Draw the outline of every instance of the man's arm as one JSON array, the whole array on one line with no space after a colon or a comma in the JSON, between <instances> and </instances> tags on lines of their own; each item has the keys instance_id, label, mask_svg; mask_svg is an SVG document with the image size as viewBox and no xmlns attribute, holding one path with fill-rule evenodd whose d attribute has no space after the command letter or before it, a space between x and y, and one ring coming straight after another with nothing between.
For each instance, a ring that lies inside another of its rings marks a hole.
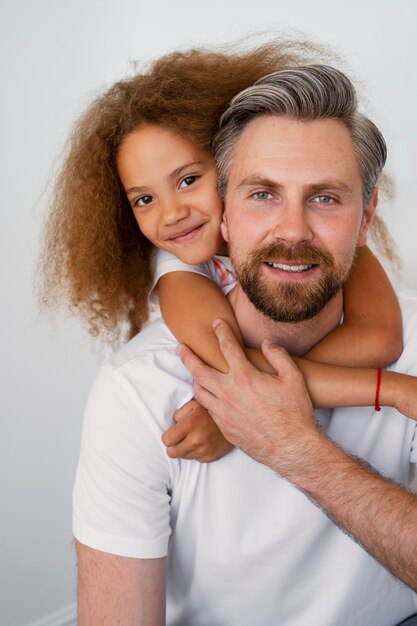
<instances>
[{"instance_id":1,"label":"man's arm","mask_svg":"<svg viewBox=\"0 0 417 626\"><path fill-rule=\"evenodd\" d=\"M165 558L151 559L139 559L118 556L95 550L77 542L78 572L78 626L165 626Z\"/></svg>"},{"instance_id":2,"label":"man's arm","mask_svg":"<svg viewBox=\"0 0 417 626\"><path fill-rule=\"evenodd\" d=\"M195 380L195 398L207 408L227 439L256 460L270 467L300 489L328 514L331 518L395 575L411 587L417 590L417 498L406 490L385 479L358 460L351 457L326 438L315 423L311 401L302 376L284 350L276 346L263 345L264 354L276 371L276 376L260 372L247 361L241 348L224 322L216 323L215 331L223 354L229 367L229 372L225 374L216 371L203 364L185 345L180 348L181 357Z\"/></svg>"}]
</instances>

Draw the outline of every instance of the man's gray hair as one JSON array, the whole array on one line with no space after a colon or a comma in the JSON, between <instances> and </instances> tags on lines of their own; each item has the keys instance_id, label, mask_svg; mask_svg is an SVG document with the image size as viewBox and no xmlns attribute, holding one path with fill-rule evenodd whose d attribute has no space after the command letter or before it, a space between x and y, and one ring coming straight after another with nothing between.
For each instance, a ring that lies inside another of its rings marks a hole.
<instances>
[{"instance_id":1,"label":"man's gray hair","mask_svg":"<svg viewBox=\"0 0 417 626\"><path fill-rule=\"evenodd\" d=\"M386 160L386 146L383 136L375 125L366 117L357 110L356 92L350 80L340 70L324 65L308 65L275 72L264 77L235 96L220 120L220 128L213 142L214 152L219 172L219 187L221 194L225 195L235 146L246 125L254 118L261 115L285 115L298 120L334 119L343 122L349 130L358 156L363 186L363 204L367 205Z\"/></svg>"}]
</instances>

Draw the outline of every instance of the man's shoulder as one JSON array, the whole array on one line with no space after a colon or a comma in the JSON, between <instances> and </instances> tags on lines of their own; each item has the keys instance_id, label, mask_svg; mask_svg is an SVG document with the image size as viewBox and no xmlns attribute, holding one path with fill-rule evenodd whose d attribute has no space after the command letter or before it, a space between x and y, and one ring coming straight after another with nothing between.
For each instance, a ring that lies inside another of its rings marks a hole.
<instances>
[{"instance_id":1,"label":"man's shoulder","mask_svg":"<svg viewBox=\"0 0 417 626\"><path fill-rule=\"evenodd\" d=\"M158 318L149 324L111 356L105 365L116 370L120 370L136 363L139 367L141 362L147 361L151 357L156 354L176 354L175 351L178 344L176 340L165 323L162 318Z\"/></svg>"},{"instance_id":2,"label":"man's shoulder","mask_svg":"<svg viewBox=\"0 0 417 626\"><path fill-rule=\"evenodd\" d=\"M116 418L116 427L125 422L130 424L129 428L133 428L131 422L132 418L137 429L144 422L157 421L161 431L172 425L172 413L192 397L191 377L176 352L177 342L162 320L157 320L148 326L119 350L103 365L96 378L90 391L86 411L86 422L92 423L97 420L102 423L103 419L112 425Z\"/></svg>"},{"instance_id":3,"label":"man's shoulder","mask_svg":"<svg viewBox=\"0 0 417 626\"><path fill-rule=\"evenodd\" d=\"M114 394L123 388L126 393L129 389L137 397L158 397L161 402L167 400L181 388L189 389L191 378L176 352L178 344L175 338L160 317L145 328L116 352L110 358L103 366L96 379L93 390L100 389L100 394Z\"/></svg>"}]
</instances>

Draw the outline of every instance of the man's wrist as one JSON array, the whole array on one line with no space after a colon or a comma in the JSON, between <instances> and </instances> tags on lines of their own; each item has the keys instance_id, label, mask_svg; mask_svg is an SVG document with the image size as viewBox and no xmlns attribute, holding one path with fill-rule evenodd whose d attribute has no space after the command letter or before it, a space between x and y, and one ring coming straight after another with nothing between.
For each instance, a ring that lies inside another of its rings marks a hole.
<instances>
[{"instance_id":1,"label":"man's wrist","mask_svg":"<svg viewBox=\"0 0 417 626\"><path fill-rule=\"evenodd\" d=\"M327 502L329 491L332 492L332 486L336 478L339 480L344 474L351 472L352 468L359 469L363 469L357 461L317 429L316 433L310 433L302 443L299 449L300 456L299 463L288 467L286 472L281 475L305 493L321 506Z\"/></svg>"},{"instance_id":2,"label":"man's wrist","mask_svg":"<svg viewBox=\"0 0 417 626\"><path fill-rule=\"evenodd\" d=\"M320 459L325 456L329 446L334 447L327 437L323 434L319 428L315 425L307 428L299 435L296 442L290 445L285 446L285 451L282 445L278 444L274 455L274 459L270 466L274 470L283 477L301 489L306 489L310 480L314 479L315 474L322 474L322 469Z\"/></svg>"}]
</instances>

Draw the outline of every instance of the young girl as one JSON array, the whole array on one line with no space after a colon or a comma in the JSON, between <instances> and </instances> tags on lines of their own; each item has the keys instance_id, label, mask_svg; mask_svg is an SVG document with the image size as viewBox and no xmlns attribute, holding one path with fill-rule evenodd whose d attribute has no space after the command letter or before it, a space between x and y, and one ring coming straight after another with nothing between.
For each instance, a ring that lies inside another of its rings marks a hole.
<instances>
[{"instance_id":1,"label":"young girl","mask_svg":"<svg viewBox=\"0 0 417 626\"><path fill-rule=\"evenodd\" d=\"M225 365L211 329L211 321L218 316L229 322L242 342L231 308L215 281L207 279L207 271L218 284L218 261L208 259L226 251L220 233L222 204L217 192L215 164L209 149L220 115L233 95L263 75L305 61L308 47L296 49L288 44L274 42L246 54L195 52L170 54L156 62L147 73L118 83L91 105L78 124L56 188L56 194L47 226L45 251L43 259L45 300L51 302L65 299L87 320L91 334L114 340L123 334L134 335L148 318L148 297L154 282L153 246L169 252L186 264L167 273L162 262L156 267L162 314L173 333L209 363L221 370ZM372 405L375 397L376 370L337 368L319 362L374 368L389 364L401 352L401 321L398 304L384 271L369 250L361 251L345 291L345 321L299 362L316 406ZM208 461L221 457L230 447L204 410L192 400L175 415L177 423L163 436L169 455ZM402 409L416 387L413 378L385 372L379 400ZM247 351L252 361L267 371L269 366L258 351ZM384 302L384 307L376 309L374 302ZM195 267L205 262L209 268Z\"/></svg>"}]
</instances>

